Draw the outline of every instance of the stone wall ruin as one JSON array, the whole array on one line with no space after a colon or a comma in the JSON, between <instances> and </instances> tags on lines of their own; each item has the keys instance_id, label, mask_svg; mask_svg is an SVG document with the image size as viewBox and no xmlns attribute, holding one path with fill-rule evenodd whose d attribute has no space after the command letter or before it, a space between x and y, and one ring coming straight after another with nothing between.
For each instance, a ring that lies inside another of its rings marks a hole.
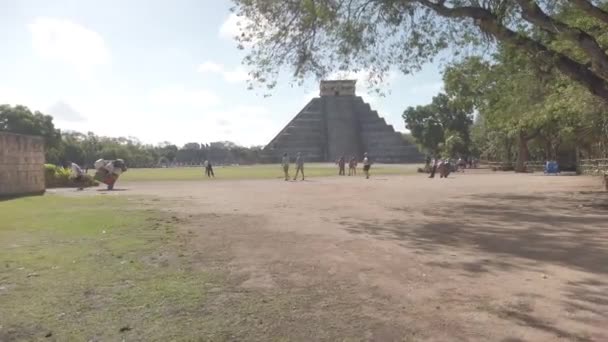
<instances>
[{"instance_id":1,"label":"stone wall ruin","mask_svg":"<svg viewBox=\"0 0 608 342\"><path fill-rule=\"evenodd\" d=\"M0 197L8 197L31 194L40 194L45 191L44 164L45 160L44 151L44 143L42 137L17 134L5 132L0 132Z\"/></svg>"}]
</instances>

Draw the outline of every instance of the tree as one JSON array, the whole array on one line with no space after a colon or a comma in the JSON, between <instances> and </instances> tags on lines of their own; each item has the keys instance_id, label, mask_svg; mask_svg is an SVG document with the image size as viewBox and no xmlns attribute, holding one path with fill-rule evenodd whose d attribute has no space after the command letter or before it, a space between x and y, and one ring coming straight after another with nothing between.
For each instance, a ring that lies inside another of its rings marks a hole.
<instances>
[{"instance_id":1,"label":"tree","mask_svg":"<svg viewBox=\"0 0 608 342\"><path fill-rule=\"evenodd\" d=\"M470 144L470 127L472 123L472 117L470 107L468 111L455 105L450 100L446 94L441 93L432 99L432 103L425 106L409 107L404 111L403 115L406 125L419 146L428 153L435 155L442 153L448 157L461 156L468 156L470 152L469 148Z\"/></svg>"},{"instance_id":2,"label":"tree","mask_svg":"<svg viewBox=\"0 0 608 342\"><path fill-rule=\"evenodd\" d=\"M5 105L0 105L0 131L5 131L14 133L43 136L45 143L45 147L49 149L57 146L61 140L61 135L59 130L54 127L52 116L45 115L37 111L33 113L26 107L19 105L15 106Z\"/></svg>"},{"instance_id":3,"label":"tree","mask_svg":"<svg viewBox=\"0 0 608 342\"><path fill-rule=\"evenodd\" d=\"M445 90L451 101L465 107L471 106L479 113L478 120L474 126L474 141L485 156L503 161L511 162L514 154L516 158L515 166L517 171L525 171L525 162L529 160L556 160L561 156L563 161L572 164L581 153L601 156L606 142L608 103L592 95L580 85L555 70L541 68L536 61L507 47L500 47L490 60L483 60L479 58L469 58L460 63L451 64L444 72ZM513 154L511 150L513 146L517 146L517 153Z\"/></svg>"},{"instance_id":4,"label":"tree","mask_svg":"<svg viewBox=\"0 0 608 342\"><path fill-rule=\"evenodd\" d=\"M199 150L201 149L201 145L199 143L195 142L190 142L192 143L186 143L183 147L182 149L185 150Z\"/></svg>"},{"instance_id":5,"label":"tree","mask_svg":"<svg viewBox=\"0 0 608 342\"><path fill-rule=\"evenodd\" d=\"M539 69L529 58L508 47L502 47L493 55L494 63L481 61L477 58L472 58L448 67L445 72L444 78L446 91L451 98L466 107L473 106L484 118L485 128L502 133L494 136L496 144L501 141L510 146L511 142L505 139L515 138L518 148L517 159L515 165L515 170L521 172L525 171L525 164L530 158L528 143L539 135L543 126L549 121L552 114L546 107L547 97L552 91L551 82L556 81L556 74Z\"/></svg>"},{"instance_id":6,"label":"tree","mask_svg":"<svg viewBox=\"0 0 608 342\"><path fill-rule=\"evenodd\" d=\"M372 1L368 0L233 0L242 30L236 38L240 48L250 48L243 62L253 68L250 75L254 81L274 87L278 73L285 68L291 69L295 79L300 80L311 74L321 78L336 70L365 70L369 72L371 85L379 83L391 68L396 67L406 73L416 70L443 51L467 51L466 47L483 47L491 51L495 43L512 46L516 50L525 54L547 69L555 68L597 96L608 101L608 57L605 39L608 23L608 12L594 1L584 0L385 0Z\"/></svg>"}]
</instances>

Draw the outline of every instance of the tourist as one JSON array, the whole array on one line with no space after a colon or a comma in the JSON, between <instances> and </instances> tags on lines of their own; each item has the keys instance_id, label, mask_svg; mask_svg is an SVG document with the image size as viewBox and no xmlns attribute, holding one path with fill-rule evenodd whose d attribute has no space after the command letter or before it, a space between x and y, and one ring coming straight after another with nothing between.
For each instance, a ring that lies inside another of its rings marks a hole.
<instances>
[{"instance_id":1,"label":"tourist","mask_svg":"<svg viewBox=\"0 0 608 342\"><path fill-rule=\"evenodd\" d=\"M364 154L363 165L363 169L367 180L370 176L371 162L368 156L368 154L366 151Z\"/></svg>"},{"instance_id":2,"label":"tourist","mask_svg":"<svg viewBox=\"0 0 608 342\"><path fill-rule=\"evenodd\" d=\"M457 162L457 166L456 171L460 171L459 170L464 173L465 171L466 165L467 165L466 161L461 158L459 158Z\"/></svg>"},{"instance_id":3,"label":"tourist","mask_svg":"<svg viewBox=\"0 0 608 342\"><path fill-rule=\"evenodd\" d=\"M357 159L356 156L352 156L349 163L349 176L356 176L357 163Z\"/></svg>"},{"instance_id":4,"label":"tourist","mask_svg":"<svg viewBox=\"0 0 608 342\"><path fill-rule=\"evenodd\" d=\"M68 161L68 165L70 165L72 175L74 178L75 184L77 184L78 188L79 191L83 190L84 176L85 174L81 167L75 163Z\"/></svg>"},{"instance_id":5,"label":"tourist","mask_svg":"<svg viewBox=\"0 0 608 342\"><path fill-rule=\"evenodd\" d=\"M338 161L339 171L339 175L345 176L345 158L343 154Z\"/></svg>"},{"instance_id":6,"label":"tourist","mask_svg":"<svg viewBox=\"0 0 608 342\"><path fill-rule=\"evenodd\" d=\"M211 178L212 176L214 179L214 173L213 169L212 164L210 161L206 161L206 167L205 165L206 173L207 177Z\"/></svg>"},{"instance_id":7,"label":"tourist","mask_svg":"<svg viewBox=\"0 0 608 342\"><path fill-rule=\"evenodd\" d=\"M441 161L438 167L439 172L440 174L440 178L448 178L449 175L452 170L452 162L450 159L446 159L442 161Z\"/></svg>"},{"instance_id":8,"label":"tourist","mask_svg":"<svg viewBox=\"0 0 608 342\"><path fill-rule=\"evenodd\" d=\"M289 157L287 153L284 153L283 155L281 164L284 172L285 181L289 181Z\"/></svg>"},{"instance_id":9,"label":"tourist","mask_svg":"<svg viewBox=\"0 0 608 342\"><path fill-rule=\"evenodd\" d=\"M438 164L439 162L437 158L434 158L432 162L431 170L429 171L431 172L429 178L434 178L435 174L437 170Z\"/></svg>"},{"instance_id":10,"label":"tourist","mask_svg":"<svg viewBox=\"0 0 608 342\"><path fill-rule=\"evenodd\" d=\"M300 152L298 152L297 155L295 163L296 165L296 173L294 177L294 182L297 178L299 173L301 172L302 176L302 182L305 178L304 173L304 159Z\"/></svg>"}]
</instances>

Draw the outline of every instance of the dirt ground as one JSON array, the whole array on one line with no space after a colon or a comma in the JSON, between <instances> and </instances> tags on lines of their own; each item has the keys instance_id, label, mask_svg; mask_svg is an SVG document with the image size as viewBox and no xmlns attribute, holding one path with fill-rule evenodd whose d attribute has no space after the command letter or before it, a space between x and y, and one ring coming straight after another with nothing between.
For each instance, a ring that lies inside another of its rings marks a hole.
<instances>
[{"instance_id":1,"label":"dirt ground","mask_svg":"<svg viewBox=\"0 0 608 342\"><path fill-rule=\"evenodd\" d=\"M526 175L506 173L464 173L445 179L429 179L424 176L380 176L370 179L343 177L317 178L302 182L285 182L278 180L197 182L156 182L120 183L119 187L127 190L111 193L116 196L149 195L187 219L183 226L184 244L198 267L220 271L227 276L227 284L204 309L205 314L226 317L225 340L282 340L453 341L608 341L608 194L600 192L599 180L585 177Z\"/></svg>"}]
</instances>

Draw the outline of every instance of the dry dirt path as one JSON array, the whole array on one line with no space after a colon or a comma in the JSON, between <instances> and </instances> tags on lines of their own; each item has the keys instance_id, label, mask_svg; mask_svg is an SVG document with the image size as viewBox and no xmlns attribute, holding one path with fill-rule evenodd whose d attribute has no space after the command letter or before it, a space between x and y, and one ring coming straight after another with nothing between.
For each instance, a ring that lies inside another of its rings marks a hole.
<instances>
[{"instance_id":1,"label":"dry dirt path","mask_svg":"<svg viewBox=\"0 0 608 342\"><path fill-rule=\"evenodd\" d=\"M430 180L421 175L362 178L338 177L313 179L303 182L285 182L276 180L203 182L120 183L127 191L112 193L118 196L147 195L158 197L167 208L187 218L182 231L188 237L185 243L199 267L218 270L226 274L230 286L205 310L212 315L226 315L228 339L261 340L269 336L291 340L455 341L608 341L608 194L598 192L598 180L582 177L477 173Z\"/></svg>"}]
</instances>

